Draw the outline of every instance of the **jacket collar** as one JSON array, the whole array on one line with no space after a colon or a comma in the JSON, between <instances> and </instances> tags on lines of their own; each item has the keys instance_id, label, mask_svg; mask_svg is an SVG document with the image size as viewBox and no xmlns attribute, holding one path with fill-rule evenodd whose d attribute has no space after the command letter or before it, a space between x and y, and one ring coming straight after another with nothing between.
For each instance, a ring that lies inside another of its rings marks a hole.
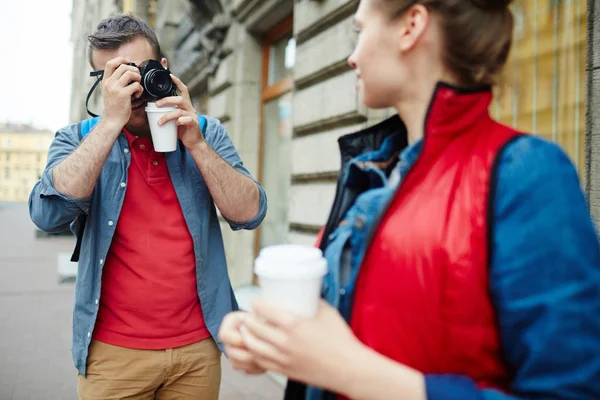
<instances>
[{"instance_id":1,"label":"jacket collar","mask_svg":"<svg viewBox=\"0 0 600 400\"><path fill-rule=\"evenodd\" d=\"M427 140L434 136L453 137L471 129L482 120L489 119L488 109L492 99L492 91L490 86L484 85L469 87L461 87L438 81L430 102L424 123L424 133ZM358 132L343 136L338 139L342 158L342 164L364 152L377 150L381 145L386 137L394 133L400 133L403 137L402 148L406 147L408 143L407 133L405 125L398 115L396 115L378 124Z\"/></svg>"}]
</instances>

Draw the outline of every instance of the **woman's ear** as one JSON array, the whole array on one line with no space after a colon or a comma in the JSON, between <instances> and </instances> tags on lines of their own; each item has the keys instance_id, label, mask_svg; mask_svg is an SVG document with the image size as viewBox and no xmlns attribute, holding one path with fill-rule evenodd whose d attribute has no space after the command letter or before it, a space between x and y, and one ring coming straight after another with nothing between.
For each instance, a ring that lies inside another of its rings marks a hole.
<instances>
[{"instance_id":1,"label":"woman's ear","mask_svg":"<svg viewBox=\"0 0 600 400\"><path fill-rule=\"evenodd\" d=\"M421 4L417 4L409 9L400 21L401 31L400 38L401 36L400 45L401 51L412 49L422 36L428 25L430 18L429 10Z\"/></svg>"}]
</instances>

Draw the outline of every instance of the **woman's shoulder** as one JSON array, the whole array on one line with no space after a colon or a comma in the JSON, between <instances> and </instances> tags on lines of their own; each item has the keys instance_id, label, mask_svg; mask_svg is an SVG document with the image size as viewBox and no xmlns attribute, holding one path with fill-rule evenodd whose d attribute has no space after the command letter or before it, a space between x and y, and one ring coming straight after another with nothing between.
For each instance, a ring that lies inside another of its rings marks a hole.
<instances>
[{"instance_id":1,"label":"woman's shoulder","mask_svg":"<svg viewBox=\"0 0 600 400\"><path fill-rule=\"evenodd\" d=\"M506 145L499 156L498 168L497 175L499 180L499 184L506 180L518 182L528 182L533 183L550 178L562 180L572 180L579 181L577 170L571 159L563 149L558 145L542 137L529 134L524 134L517 137Z\"/></svg>"}]
</instances>

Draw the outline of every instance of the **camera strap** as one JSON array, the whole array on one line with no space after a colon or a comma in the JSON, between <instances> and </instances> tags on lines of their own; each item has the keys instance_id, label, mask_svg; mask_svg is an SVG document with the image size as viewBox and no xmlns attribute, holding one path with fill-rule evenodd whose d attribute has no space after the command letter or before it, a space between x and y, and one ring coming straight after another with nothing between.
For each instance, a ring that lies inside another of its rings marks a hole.
<instances>
[{"instance_id":1,"label":"camera strap","mask_svg":"<svg viewBox=\"0 0 600 400\"><path fill-rule=\"evenodd\" d=\"M90 77L97 77L96 81L95 82L88 93L85 104L86 106L86 111L90 116L94 117L98 117L98 115L90 111L88 107L89 99L90 101L91 96L98 85L102 80L103 78L104 70L100 70L98 71L94 71L90 72Z\"/></svg>"}]
</instances>

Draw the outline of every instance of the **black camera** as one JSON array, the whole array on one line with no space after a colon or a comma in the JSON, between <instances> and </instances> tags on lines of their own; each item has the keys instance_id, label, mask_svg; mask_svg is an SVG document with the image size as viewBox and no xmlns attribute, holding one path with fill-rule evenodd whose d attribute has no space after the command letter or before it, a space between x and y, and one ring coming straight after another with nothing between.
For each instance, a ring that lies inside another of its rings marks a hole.
<instances>
[{"instance_id":1,"label":"black camera","mask_svg":"<svg viewBox=\"0 0 600 400\"><path fill-rule=\"evenodd\" d=\"M138 66L134 63L128 63L127 65L133 66L139 69L141 76L141 84L144 90L140 99L147 101L154 101L165 97L177 95L176 87L170 76L170 71L164 68L158 60L146 60ZM97 77L96 81L92 86L88 93L85 103L87 113L93 117L97 117L98 115L90 111L88 105L93 92L98 85L102 81L104 74L104 70L90 71L90 77Z\"/></svg>"},{"instance_id":2,"label":"black camera","mask_svg":"<svg viewBox=\"0 0 600 400\"><path fill-rule=\"evenodd\" d=\"M141 78L140 82L144 90L143 95L139 98L146 100L157 100L166 97L176 95L176 87L170 76L170 71L164 68L158 60L147 60L140 64L139 66L134 63L129 63L127 64L138 68L140 72Z\"/></svg>"}]
</instances>

